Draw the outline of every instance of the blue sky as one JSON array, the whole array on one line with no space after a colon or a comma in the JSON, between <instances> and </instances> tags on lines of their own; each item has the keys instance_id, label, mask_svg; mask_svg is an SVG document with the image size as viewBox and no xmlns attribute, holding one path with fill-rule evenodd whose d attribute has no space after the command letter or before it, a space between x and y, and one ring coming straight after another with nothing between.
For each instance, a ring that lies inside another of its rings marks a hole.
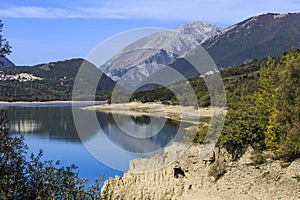
<instances>
[{"instance_id":1,"label":"blue sky","mask_svg":"<svg viewBox=\"0 0 300 200\"><path fill-rule=\"evenodd\" d=\"M4 29L3 34L10 42L13 52L9 57L16 65L30 65L47 62L79 57L85 58L91 50L102 41L120 32L136 28L150 27L175 28L186 23L194 21L200 21L221 26L225 26L233 24L255 15L270 12L282 13L293 12L300 12L300 4L299 0L256 0L249 1L241 0L148 0L141 1L135 0L71 0L60 1L54 0L9 0L11 1L0 0L0 17L4 24Z\"/></svg>"}]
</instances>

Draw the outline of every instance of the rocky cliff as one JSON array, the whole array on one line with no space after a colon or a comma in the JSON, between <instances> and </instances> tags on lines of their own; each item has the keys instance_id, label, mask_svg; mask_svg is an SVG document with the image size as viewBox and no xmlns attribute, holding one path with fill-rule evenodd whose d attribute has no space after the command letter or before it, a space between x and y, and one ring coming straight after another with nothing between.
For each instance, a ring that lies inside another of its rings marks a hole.
<instances>
[{"instance_id":1,"label":"rocky cliff","mask_svg":"<svg viewBox=\"0 0 300 200\"><path fill-rule=\"evenodd\" d=\"M256 165L253 163L255 159L255 155L251 149L237 162L232 162L230 157L225 151L214 149L214 159L208 159L206 163L200 153L201 145L192 145L188 150L175 161L166 166L158 170L145 173L137 173L147 169L148 164L150 167L152 162L157 162L158 158L162 164L167 155L157 156L151 159L140 159L136 160L131 163L129 172L125 173L123 177L116 177L105 182L102 189L103 199L135 200L140 199L170 199L174 200L185 199L191 200L192 199L242 199L246 200L263 199L300 199L300 184L295 177L300 176L300 159L296 160L289 165L284 164L280 161L275 161L268 159L264 164Z\"/></svg>"}]
</instances>

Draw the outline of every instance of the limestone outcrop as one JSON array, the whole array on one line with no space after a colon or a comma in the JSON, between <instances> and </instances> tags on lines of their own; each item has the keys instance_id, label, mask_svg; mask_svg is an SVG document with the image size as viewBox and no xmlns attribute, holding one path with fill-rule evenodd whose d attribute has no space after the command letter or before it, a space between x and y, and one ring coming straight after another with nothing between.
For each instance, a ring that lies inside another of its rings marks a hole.
<instances>
[{"instance_id":1,"label":"limestone outcrop","mask_svg":"<svg viewBox=\"0 0 300 200\"><path fill-rule=\"evenodd\" d=\"M168 199L173 200L185 199L190 200L213 199L240 199L246 200L267 199L289 199L287 200L300 199L300 183L293 177L300 176L300 159L296 160L288 166L284 166L281 161L268 160L264 164L254 165L252 158L253 151L249 150L238 162L232 162L230 157L224 150L214 149L215 160L212 164L206 163L200 153L201 145L192 145L188 150L180 155L178 159L165 165L164 160L168 161L165 155L159 156L149 159L140 159L133 161L130 166L130 170L121 177L112 178L105 182L102 191L103 199L134 200L143 199L156 200L164 200ZM164 167L154 171L149 169L153 169L153 163L161 163ZM152 167L147 169L147 165ZM156 161L161 158L160 162Z\"/></svg>"}]
</instances>

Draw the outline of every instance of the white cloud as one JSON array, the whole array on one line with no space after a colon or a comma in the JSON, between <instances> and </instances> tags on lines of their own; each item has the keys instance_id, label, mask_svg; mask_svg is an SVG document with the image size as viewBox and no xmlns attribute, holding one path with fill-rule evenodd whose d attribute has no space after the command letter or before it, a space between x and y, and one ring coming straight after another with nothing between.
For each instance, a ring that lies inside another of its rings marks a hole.
<instances>
[{"instance_id":1,"label":"white cloud","mask_svg":"<svg viewBox=\"0 0 300 200\"><path fill-rule=\"evenodd\" d=\"M64 14L66 14L66 12L64 9L58 8L47 8L32 6L21 6L17 7L13 7L1 10L0 11L0 15L1 17L16 18L57 18L64 17Z\"/></svg>"},{"instance_id":2,"label":"white cloud","mask_svg":"<svg viewBox=\"0 0 300 200\"><path fill-rule=\"evenodd\" d=\"M241 18L268 12L291 12L300 11L300 4L298 1L290 0L285 1L277 0L273 0L271 4L269 0L255 0L251 1L237 0L184 0L167 0L163 1L159 0L147 0L143 1L131 0L126 1L118 0L111 0L109 1L101 1L92 5L87 3L80 5L79 3L68 8L56 7L23 6L6 6L6 8L0 8L0 17L15 18L80 18L123 19L149 19L172 20L192 21L197 20L220 23L231 23L241 19ZM82 5L86 7L81 8Z\"/></svg>"}]
</instances>

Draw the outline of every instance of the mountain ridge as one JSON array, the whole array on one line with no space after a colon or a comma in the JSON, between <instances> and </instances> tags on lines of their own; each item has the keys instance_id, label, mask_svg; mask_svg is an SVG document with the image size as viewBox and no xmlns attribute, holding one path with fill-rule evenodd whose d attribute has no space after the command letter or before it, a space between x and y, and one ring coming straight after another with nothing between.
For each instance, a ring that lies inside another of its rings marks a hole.
<instances>
[{"instance_id":1,"label":"mountain ridge","mask_svg":"<svg viewBox=\"0 0 300 200\"><path fill-rule=\"evenodd\" d=\"M143 74L151 73L154 71L149 68L153 67L155 72L160 66L158 65L167 65L177 57L189 50L198 46L201 42L217 32L221 30L219 27L200 22L193 22L179 27L174 30L163 32L155 33L138 40L127 46L122 49L104 64L100 68L101 70L114 80L118 80L127 72L135 68L140 70L133 70L126 78L130 80L135 78L139 80L143 79Z\"/></svg>"},{"instance_id":2,"label":"mountain ridge","mask_svg":"<svg viewBox=\"0 0 300 200\"><path fill-rule=\"evenodd\" d=\"M131 48L132 53L122 57L122 53L127 52L124 50L131 50L126 47L100 67L108 76L115 80L123 79L129 82L136 80L140 81L146 78L150 74L157 72L163 65L167 65L175 69L181 73L188 74L188 78L200 76L189 63L182 61L189 52L198 46L201 45L213 59L219 69L231 67L249 63L254 60L261 59L270 55L277 56L287 51L294 45L296 49L300 47L300 13L288 13L284 14L276 13L268 13L248 18L236 24L223 28L218 27L213 29L214 25L207 25L212 27L210 37L202 37L202 39L197 41L190 41L196 36L192 36L185 40L194 45L188 45L181 49L175 46L175 51L171 52L166 51L162 53L161 46L161 41L166 40L165 49L171 49L170 40L167 36L162 37L157 33L145 37L129 45ZM139 62L125 61L135 56L137 52L133 50L153 39L155 38L150 46L154 47L158 40L157 51L151 54L151 62L146 62L150 57L143 58L142 53L139 59L132 59ZM202 31L203 33L207 24L200 22L194 22L182 26L172 31L174 32L181 33L197 32L194 30L203 28ZM174 52L180 52L181 55L174 55ZM156 59L163 60L157 63ZM176 39L180 41L182 36ZM188 34L182 35L187 36Z\"/></svg>"},{"instance_id":3,"label":"mountain ridge","mask_svg":"<svg viewBox=\"0 0 300 200\"><path fill-rule=\"evenodd\" d=\"M260 59L269 56L277 56L289 50L294 45L296 49L300 47L300 13L288 13L284 14L274 13L268 13L249 18L226 28L218 34L205 41L202 45L214 60L219 68L226 68L243 64L245 64L255 59Z\"/></svg>"}]
</instances>

